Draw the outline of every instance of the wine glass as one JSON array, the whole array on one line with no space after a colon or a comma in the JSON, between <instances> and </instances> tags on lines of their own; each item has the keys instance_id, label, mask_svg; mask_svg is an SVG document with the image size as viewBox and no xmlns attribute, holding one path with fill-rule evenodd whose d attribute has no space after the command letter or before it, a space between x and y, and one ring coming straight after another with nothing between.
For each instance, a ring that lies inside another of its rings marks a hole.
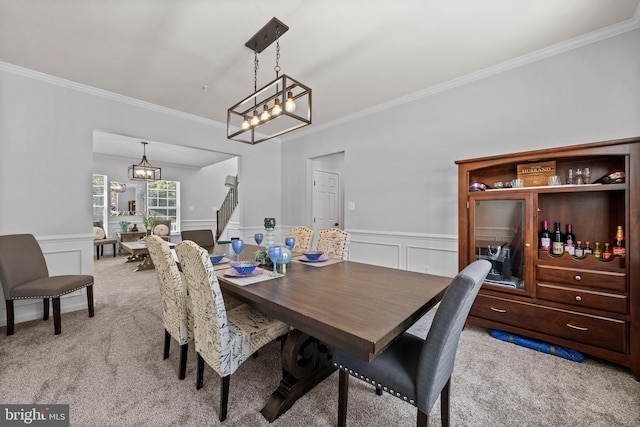
<instances>
[{"instance_id":1,"label":"wine glass","mask_svg":"<svg viewBox=\"0 0 640 427\"><path fill-rule=\"evenodd\" d=\"M295 245L295 238L293 237L288 237L286 238L285 239L285 245L291 250L293 250L293 248Z\"/></svg>"},{"instance_id":2,"label":"wine glass","mask_svg":"<svg viewBox=\"0 0 640 427\"><path fill-rule=\"evenodd\" d=\"M237 239L235 239L231 241L232 247L234 251L237 255L237 261L241 260L240 259L240 254L243 250L244 244L243 240Z\"/></svg>"},{"instance_id":3,"label":"wine glass","mask_svg":"<svg viewBox=\"0 0 640 427\"><path fill-rule=\"evenodd\" d=\"M256 242L258 246L259 249L260 247L260 245L263 240L263 236L264 237L262 233L256 233L254 236Z\"/></svg>"},{"instance_id":4,"label":"wine glass","mask_svg":"<svg viewBox=\"0 0 640 427\"><path fill-rule=\"evenodd\" d=\"M277 262L281 255L282 251L281 247L279 246L269 246L268 249L268 255L273 264L273 274L274 278L277 274L276 269Z\"/></svg>"}]
</instances>

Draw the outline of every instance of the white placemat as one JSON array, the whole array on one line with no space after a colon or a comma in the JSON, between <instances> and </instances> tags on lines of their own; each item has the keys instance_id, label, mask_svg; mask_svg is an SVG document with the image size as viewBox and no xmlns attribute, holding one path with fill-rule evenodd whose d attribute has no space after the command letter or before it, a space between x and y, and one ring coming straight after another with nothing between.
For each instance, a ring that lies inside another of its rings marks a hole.
<instances>
[{"instance_id":1,"label":"white placemat","mask_svg":"<svg viewBox=\"0 0 640 427\"><path fill-rule=\"evenodd\" d=\"M233 277L225 276L224 273L226 269L222 270L216 270L215 273L217 277L222 278L222 277L226 280L239 286L244 286L284 276L285 275L278 273L274 278L272 270L265 269L262 274L257 275L253 276L241 277Z\"/></svg>"},{"instance_id":2,"label":"white placemat","mask_svg":"<svg viewBox=\"0 0 640 427\"><path fill-rule=\"evenodd\" d=\"M231 260L225 257L218 263L213 265L213 267L214 271L226 269L231 267L230 266Z\"/></svg>"},{"instance_id":3,"label":"white placemat","mask_svg":"<svg viewBox=\"0 0 640 427\"><path fill-rule=\"evenodd\" d=\"M301 257L295 257L297 258L292 258L292 262L297 262L303 264L312 266L317 267L322 267L333 264L338 263L344 261L341 259L329 259L325 261L319 262L315 262L301 261L299 258Z\"/></svg>"}]
</instances>

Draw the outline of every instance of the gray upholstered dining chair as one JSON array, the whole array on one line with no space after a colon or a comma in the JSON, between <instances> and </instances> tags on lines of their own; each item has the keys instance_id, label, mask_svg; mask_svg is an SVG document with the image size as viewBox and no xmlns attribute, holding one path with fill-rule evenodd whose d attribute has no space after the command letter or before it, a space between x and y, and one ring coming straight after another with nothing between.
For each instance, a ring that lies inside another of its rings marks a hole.
<instances>
[{"instance_id":1,"label":"gray upholstered dining chair","mask_svg":"<svg viewBox=\"0 0 640 427\"><path fill-rule=\"evenodd\" d=\"M149 235L145 240L148 251L155 267L162 301L162 316L165 333L163 358L168 359L172 336L180 345L180 354L179 377L180 381L185 378L189 342L193 340L193 319L191 315L190 301L179 270L168 243L161 236Z\"/></svg>"},{"instance_id":2,"label":"gray upholstered dining chair","mask_svg":"<svg viewBox=\"0 0 640 427\"><path fill-rule=\"evenodd\" d=\"M212 229L200 229L198 230L187 230L181 231L181 237L182 241L189 240L194 242L205 249L211 254L215 245L215 241Z\"/></svg>"},{"instance_id":3,"label":"gray upholstered dining chair","mask_svg":"<svg viewBox=\"0 0 640 427\"><path fill-rule=\"evenodd\" d=\"M310 250L314 232L310 229L304 226L293 227L289 233L289 237L295 238L295 244L292 250L294 252L302 252Z\"/></svg>"},{"instance_id":4,"label":"gray upholstered dining chair","mask_svg":"<svg viewBox=\"0 0 640 427\"><path fill-rule=\"evenodd\" d=\"M350 242L350 234L338 228L332 228L320 231L316 248L316 250L325 252L323 253L330 258L348 260L348 254Z\"/></svg>"},{"instance_id":5,"label":"gray upholstered dining chair","mask_svg":"<svg viewBox=\"0 0 640 427\"><path fill-rule=\"evenodd\" d=\"M54 331L56 335L61 333L60 297L80 289L86 288L89 317L94 317L93 288L94 278L90 275L64 275L50 276L44 255L35 237L30 234L0 235L0 280L2 284L6 304L7 318L7 335L12 335L14 331L14 300L25 299L43 299L43 320L48 320L49 314L49 300L51 299L53 307L54 323Z\"/></svg>"},{"instance_id":6,"label":"gray upholstered dining chair","mask_svg":"<svg viewBox=\"0 0 640 427\"><path fill-rule=\"evenodd\" d=\"M405 332L370 363L356 358L338 350L334 350L334 362L339 369L338 425L342 427L346 426L349 374L374 385L377 390L383 390L417 407L417 427L424 427L428 426L428 416L439 395L441 399L441 417L443 426L450 426L450 384L460 335L474 300L492 264L486 260L478 260L463 269L451 282L436 312L426 340Z\"/></svg>"},{"instance_id":7,"label":"gray upholstered dining chair","mask_svg":"<svg viewBox=\"0 0 640 427\"><path fill-rule=\"evenodd\" d=\"M194 323L194 337L197 356L197 389L202 388L205 361L221 378L219 421L225 421L227 414L230 376L254 353L264 345L288 333L290 329L288 325L244 304L227 309L221 290L207 251L193 242L188 240L180 243L176 246L176 251L184 273L191 298Z\"/></svg>"}]
</instances>

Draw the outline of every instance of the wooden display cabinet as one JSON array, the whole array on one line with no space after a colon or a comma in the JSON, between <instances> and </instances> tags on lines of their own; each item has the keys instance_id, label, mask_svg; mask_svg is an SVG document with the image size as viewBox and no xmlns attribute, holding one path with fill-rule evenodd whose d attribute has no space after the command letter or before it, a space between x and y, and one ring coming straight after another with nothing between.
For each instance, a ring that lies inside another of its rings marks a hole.
<instances>
[{"instance_id":1,"label":"wooden display cabinet","mask_svg":"<svg viewBox=\"0 0 640 427\"><path fill-rule=\"evenodd\" d=\"M640 234L640 137L457 161L459 173L459 270L481 257L492 261L492 269L472 307L467 323L512 333L574 349L630 368L636 378L640 380ZM554 256L538 249L538 234L545 219L553 233L555 222L561 222L561 232L566 233L567 224L571 224L578 240L594 243L613 242L617 225L624 225L626 257L615 256L605 261L589 255L579 258L570 255ZM507 183L516 178L518 164L556 161L556 175L566 184L567 170L587 167L591 169L591 182L581 185L540 186L516 188L495 188L494 183ZM614 171L624 171L625 182L607 184L593 183L599 178ZM478 181L490 187L483 191L472 191Z\"/></svg>"}]
</instances>

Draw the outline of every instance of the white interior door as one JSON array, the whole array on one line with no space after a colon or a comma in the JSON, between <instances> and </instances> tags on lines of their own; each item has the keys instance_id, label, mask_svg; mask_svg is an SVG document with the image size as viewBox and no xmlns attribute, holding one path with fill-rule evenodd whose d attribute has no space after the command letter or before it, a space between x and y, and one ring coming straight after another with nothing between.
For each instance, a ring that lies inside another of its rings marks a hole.
<instances>
[{"instance_id":1,"label":"white interior door","mask_svg":"<svg viewBox=\"0 0 640 427\"><path fill-rule=\"evenodd\" d=\"M340 174L335 172L325 171L318 169L313 169L313 212L314 220L313 225L314 233L317 237L319 231L333 227L342 228L339 222L340 214Z\"/></svg>"}]
</instances>

